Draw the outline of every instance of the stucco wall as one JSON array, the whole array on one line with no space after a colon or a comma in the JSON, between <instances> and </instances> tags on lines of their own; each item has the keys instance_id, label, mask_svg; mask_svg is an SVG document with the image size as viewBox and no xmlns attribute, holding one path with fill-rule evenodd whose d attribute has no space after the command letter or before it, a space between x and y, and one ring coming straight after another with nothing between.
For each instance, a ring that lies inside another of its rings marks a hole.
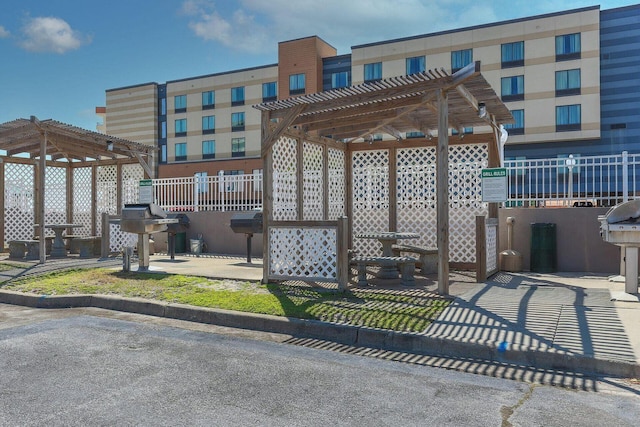
<instances>
[{"instance_id":1,"label":"stucco wall","mask_svg":"<svg viewBox=\"0 0 640 427\"><path fill-rule=\"evenodd\" d=\"M512 249L521 253L523 257L523 270L530 270L531 223L556 223L556 239L558 271L573 272L592 272L618 274L620 267L620 251L618 247L603 241L600 235L599 223L596 217L606 214L608 208L579 208L563 208L553 209L515 208L499 209L500 250L507 250L507 226L506 219L510 216L515 218L513 244Z\"/></svg>"}]
</instances>

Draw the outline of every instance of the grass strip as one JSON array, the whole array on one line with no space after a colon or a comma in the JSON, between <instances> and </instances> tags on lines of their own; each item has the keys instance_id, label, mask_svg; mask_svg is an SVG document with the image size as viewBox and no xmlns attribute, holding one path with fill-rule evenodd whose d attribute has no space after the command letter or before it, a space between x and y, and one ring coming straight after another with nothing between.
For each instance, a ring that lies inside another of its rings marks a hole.
<instances>
[{"instance_id":1,"label":"grass strip","mask_svg":"<svg viewBox=\"0 0 640 427\"><path fill-rule=\"evenodd\" d=\"M342 293L331 290L304 285L276 284L263 285L258 283L232 280L216 280L195 276L114 271L110 269L79 269L75 270L58 271L42 276L20 279L6 283L2 288L42 295L96 294L117 295L125 297L134 297L206 307L315 320L407 332L422 332L452 301L436 294L401 291L396 292L354 289Z\"/></svg>"}]
</instances>

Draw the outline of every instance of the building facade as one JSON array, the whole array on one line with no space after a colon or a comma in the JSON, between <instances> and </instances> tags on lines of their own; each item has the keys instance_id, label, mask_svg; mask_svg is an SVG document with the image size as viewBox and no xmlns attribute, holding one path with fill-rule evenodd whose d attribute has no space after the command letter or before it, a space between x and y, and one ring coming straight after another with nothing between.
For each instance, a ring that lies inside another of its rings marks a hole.
<instances>
[{"instance_id":1,"label":"building facade","mask_svg":"<svg viewBox=\"0 0 640 427\"><path fill-rule=\"evenodd\" d=\"M336 49L317 36L279 42L277 64L159 83L150 83L107 90L104 122L106 133L159 147L159 177L250 173L261 169L260 146L261 116L251 105L267 101L365 83L371 81L440 68L452 73L474 61L481 61L482 73L512 112L516 123L506 125L509 135L504 157L515 159L609 154L640 147L637 136L640 131L638 102L640 50L640 5L602 11L597 6L460 29L353 46L350 54L338 55ZM451 131L469 138L491 130L475 128ZM428 128L400 137L421 139L431 132ZM379 134L374 139L398 138L394 135Z\"/></svg>"}]
</instances>

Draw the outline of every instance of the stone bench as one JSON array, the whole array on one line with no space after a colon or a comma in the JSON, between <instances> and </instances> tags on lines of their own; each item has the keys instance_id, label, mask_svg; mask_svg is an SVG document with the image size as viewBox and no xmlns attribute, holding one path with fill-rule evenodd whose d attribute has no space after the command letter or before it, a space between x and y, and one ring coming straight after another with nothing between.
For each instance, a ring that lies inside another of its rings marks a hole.
<instances>
[{"instance_id":1,"label":"stone bench","mask_svg":"<svg viewBox=\"0 0 640 427\"><path fill-rule=\"evenodd\" d=\"M97 243L99 245L101 241L101 236L84 236L80 237L73 237L73 246L78 250L80 258L89 258L93 257L96 252L95 248Z\"/></svg>"},{"instance_id":2,"label":"stone bench","mask_svg":"<svg viewBox=\"0 0 640 427\"><path fill-rule=\"evenodd\" d=\"M10 253L9 258L20 259L24 258L28 260L39 260L40 256L39 252L39 240L14 240L9 242L9 249Z\"/></svg>"},{"instance_id":3,"label":"stone bench","mask_svg":"<svg viewBox=\"0 0 640 427\"><path fill-rule=\"evenodd\" d=\"M395 267L400 269L401 281L402 285L407 286L415 286L415 281L414 274L416 259L408 256L388 257L381 256L379 257L371 257L355 256L350 261L350 265L357 265L358 277L358 286L364 286L368 285L366 277L366 265L375 265L382 268L387 267Z\"/></svg>"},{"instance_id":4,"label":"stone bench","mask_svg":"<svg viewBox=\"0 0 640 427\"><path fill-rule=\"evenodd\" d=\"M392 245L393 256L401 256L401 253L412 253L418 255L418 262L421 268L422 273L429 274L437 273L438 265L438 248L427 248L416 246L399 244Z\"/></svg>"}]
</instances>

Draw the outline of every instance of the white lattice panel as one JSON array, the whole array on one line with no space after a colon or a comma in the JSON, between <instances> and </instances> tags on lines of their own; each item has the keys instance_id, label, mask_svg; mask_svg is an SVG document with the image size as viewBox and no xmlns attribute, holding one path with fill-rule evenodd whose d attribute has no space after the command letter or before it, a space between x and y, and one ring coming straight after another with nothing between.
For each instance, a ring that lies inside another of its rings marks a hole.
<instances>
[{"instance_id":1,"label":"white lattice panel","mask_svg":"<svg viewBox=\"0 0 640 427\"><path fill-rule=\"evenodd\" d=\"M138 235L136 234L121 231L119 224L110 224L110 253L117 253L121 252L123 247L130 246L136 248L138 240Z\"/></svg>"},{"instance_id":2,"label":"white lattice panel","mask_svg":"<svg viewBox=\"0 0 640 427\"><path fill-rule=\"evenodd\" d=\"M324 187L323 170L324 166L323 157L323 146L305 141L303 143L303 220L324 220Z\"/></svg>"},{"instance_id":3,"label":"white lattice panel","mask_svg":"<svg viewBox=\"0 0 640 427\"><path fill-rule=\"evenodd\" d=\"M272 216L275 221L298 220L297 203L297 141L292 138L283 136L273 145L272 152L273 210Z\"/></svg>"},{"instance_id":4,"label":"white lattice panel","mask_svg":"<svg viewBox=\"0 0 640 427\"><path fill-rule=\"evenodd\" d=\"M138 164L127 164L122 166L122 185L123 197L122 195L123 204L139 203L139 184L140 180L144 179L144 169Z\"/></svg>"},{"instance_id":5,"label":"white lattice panel","mask_svg":"<svg viewBox=\"0 0 640 427\"><path fill-rule=\"evenodd\" d=\"M487 214L487 205L481 202L481 169L487 166L487 145L453 145L449 147L449 252L451 262L475 263L475 216ZM398 231L417 232L422 237L413 242L421 246L437 248L437 202L436 179L436 156L435 147L400 149L396 151L397 186L396 190L397 200L397 219Z\"/></svg>"},{"instance_id":6,"label":"white lattice panel","mask_svg":"<svg viewBox=\"0 0 640 427\"><path fill-rule=\"evenodd\" d=\"M397 187L396 191L397 203L397 227L400 232L417 232L421 237L411 242L414 244L425 247L437 247L437 237L436 233L437 227L436 182L436 160L434 147L422 148L400 149L396 152Z\"/></svg>"},{"instance_id":7,"label":"white lattice panel","mask_svg":"<svg viewBox=\"0 0 640 427\"><path fill-rule=\"evenodd\" d=\"M373 151L359 151L353 152L352 163L353 203L353 235L389 230L389 155L387 150L375 150ZM359 255L370 256L380 253L380 243L375 240L354 238L353 243Z\"/></svg>"},{"instance_id":8,"label":"white lattice panel","mask_svg":"<svg viewBox=\"0 0 640 427\"><path fill-rule=\"evenodd\" d=\"M92 226L92 194L91 190L92 180L92 168L88 167L81 168L73 168L73 223L84 225L81 229L74 230L74 234L87 236L91 234Z\"/></svg>"},{"instance_id":9,"label":"white lattice panel","mask_svg":"<svg viewBox=\"0 0 640 427\"><path fill-rule=\"evenodd\" d=\"M457 262L475 263L476 259L475 252L475 216L480 215L486 215L488 211L488 205L481 202L481 169L488 166L488 152L486 143L477 145L458 145L449 147L449 214L450 236L450 261Z\"/></svg>"},{"instance_id":10,"label":"white lattice panel","mask_svg":"<svg viewBox=\"0 0 640 427\"><path fill-rule=\"evenodd\" d=\"M67 186L66 179L66 168L56 167L46 167L46 171L45 178L46 182L45 201L45 224L59 224L68 223L67 216L67 203L66 190Z\"/></svg>"},{"instance_id":11,"label":"white lattice panel","mask_svg":"<svg viewBox=\"0 0 640 427\"><path fill-rule=\"evenodd\" d=\"M486 229L486 266L487 272L492 272L497 271L497 262L498 264L497 255L497 226L493 225L485 225Z\"/></svg>"},{"instance_id":12,"label":"white lattice panel","mask_svg":"<svg viewBox=\"0 0 640 427\"><path fill-rule=\"evenodd\" d=\"M312 279L333 280L337 279L336 236L336 231L335 227L317 228L271 227L268 232L270 241L269 248L269 276Z\"/></svg>"},{"instance_id":13,"label":"white lattice panel","mask_svg":"<svg viewBox=\"0 0 640 427\"><path fill-rule=\"evenodd\" d=\"M345 152L340 150L328 148L328 195L329 199L328 214L328 220L335 220L340 217L345 215L345 201L346 197L345 188Z\"/></svg>"},{"instance_id":14,"label":"white lattice panel","mask_svg":"<svg viewBox=\"0 0 640 427\"><path fill-rule=\"evenodd\" d=\"M117 169L115 165L113 166L98 166L97 171L96 189L97 195L97 209L98 213L107 212L113 215L117 214Z\"/></svg>"},{"instance_id":15,"label":"white lattice panel","mask_svg":"<svg viewBox=\"0 0 640 427\"><path fill-rule=\"evenodd\" d=\"M35 223L34 210L35 201L33 192L34 188L35 170L33 165L11 163L7 162L4 168L5 189L4 194L5 207L4 218L4 228L5 242L13 240L24 240L33 238L34 229L33 224Z\"/></svg>"}]
</instances>

